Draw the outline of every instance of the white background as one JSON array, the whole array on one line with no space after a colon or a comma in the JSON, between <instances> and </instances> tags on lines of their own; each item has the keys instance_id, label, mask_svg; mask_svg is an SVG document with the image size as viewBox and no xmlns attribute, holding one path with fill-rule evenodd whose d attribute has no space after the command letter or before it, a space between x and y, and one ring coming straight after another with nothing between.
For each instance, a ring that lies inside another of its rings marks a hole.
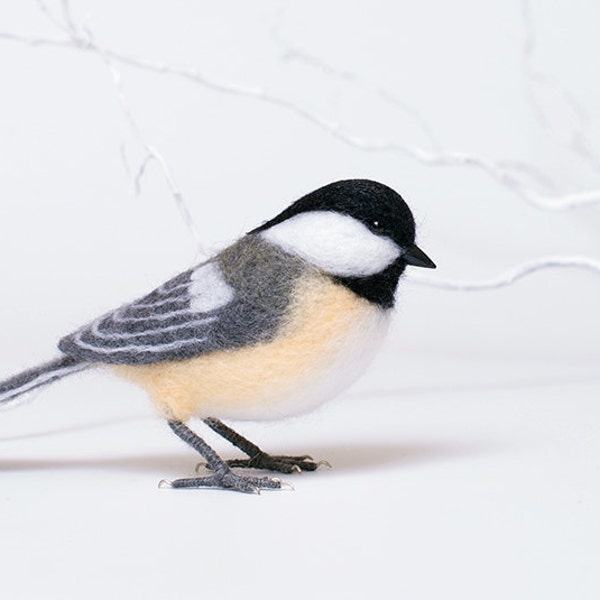
<instances>
[{"instance_id":1,"label":"white background","mask_svg":"<svg viewBox=\"0 0 600 600\"><path fill-rule=\"evenodd\" d=\"M559 205L573 195L600 189L599 5L594 2L491 2L426 0L419 2L130 2L73 0L70 26L59 1L46 4L61 31L36 2L4 2L0 8L0 277L0 378L55 356L55 340L100 313L150 290L197 259L195 242L180 214L158 159L148 161L136 196L133 177L152 148L163 158L190 211L205 249L212 251L271 216L304 193L338 178L369 177L391 185L406 197L419 223L419 244L439 265L432 278L473 281L492 278L525 261L551 256L600 258L598 204L566 210L545 210L528 200ZM297 490L251 497L230 492L157 490L158 480L192 474L196 458L156 417L142 392L101 372L74 377L38 393L36 401L2 413L0 421L0 555L2 595L8 598L320 598L597 599L600 593L599 273L587 268L546 269L494 292L456 292L404 282L393 331L377 362L353 389L318 412L286 423L240 424L241 430L273 452L308 453L330 461L334 469L289 477ZM225 444L206 435L225 456L235 455Z\"/></svg>"}]
</instances>

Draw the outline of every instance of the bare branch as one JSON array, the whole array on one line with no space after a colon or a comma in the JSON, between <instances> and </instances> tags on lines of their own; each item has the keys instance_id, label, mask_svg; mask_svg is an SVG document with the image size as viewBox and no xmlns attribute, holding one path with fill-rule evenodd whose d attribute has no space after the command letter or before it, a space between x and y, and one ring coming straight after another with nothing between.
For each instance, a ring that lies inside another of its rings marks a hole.
<instances>
[{"instance_id":1,"label":"bare branch","mask_svg":"<svg viewBox=\"0 0 600 600\"><path fill-rule=\"evenodd\" d=\"M0 38L31 45L64 47L99 54L111 73L121 108L136 138L147 152L133 178L135 192L140 193L141 180L149 163L155 159L160 166L170 191L188 228L198 244L199 238L183 196L164 158L157 149L146 141L124 93L120 74L115 67L116 63L163 75L179 77L216 92L252 99L283 109L310 123L343 143L365 152L385 152L407 156L427 166L465 167L480 170L533 206L549 210L562 210L600 202L600 190L585 191L552 198L538 194L522 183L517 174L526 173L539 184L544 179L529 165L507 163L503 164L470 154L441 151L427 123L420 114L391 95L386 90L372 86L353 73L339 70L299 49L288 46L279 38L278 43L297 58L322 70L330 75L375 92L378 96L394 104L417 120L425 133L429 132L432 150L401 144L391 141L359 137L340 125L292 101L268 92L259 87L242 85L208 77L194 68L173 66L130 56L99 45L88 28L78 28L72 16L68 0L62 0L62 22L50 12L42 0L35 1L47 17L69 37L62 39L30 37L0 31ZM558 256L524 262L493 278L476 281L460 281L440 279L413 274L407 278L411 282L441 289L465 291L493 290L508 286L540 270L551 268L584 268L600 274L600 262L586 257L570 257ZM525 42L525 53L529 61L533 50L531 36ZM121 152L129 173L123 146Z\"/></svg>"},{"instance_id":2,"label":"bare branch","mask_svg":"<svg viewBox=\"0 0 600 600\"><path fill-rule=\"evenodd\" d=\"M162 75L169 75L185 79L212 91L255 100L280 108L310 123L346 145L365 152L388 153L410 158L425 166L470 168L482 172L532 206L541 209L558 211L600 203L600 190L590 190L552 197L538 193L522 182L519 174L524 168L516 169L508 165L467 153L453 152L443 152L402 144L388 140L364 138L343 127L338 123L306 108L296 102L271 93L258 86L248 86L209 77L194 68L169 65L163 62L154 62L121 53L112 49L92 44L80 34L69 30L69 42L31 38L0 32L2 38L34 45L55 45L85 51L101 52L106 60Z\"/></svg>"},{"instance_id":3,"label":"bare branch","mask_svg":"<svg viewBox=\"0 0 600 600\"><path fill-rule=\"evenodd\" d=\"M530 0L521 0L521 10L525 33L522 54L522 68L527 84L527 95L534 115L540 124L550 133L555 134L551 124L552 120L547 117L535 93L535 88L544 88L548 90L554 90L571 110L577 122L567 141L560 141L569 149L585 161L597 171L600 167L600 157L592 150L593 146L588 137L587 132L590 128L590 118L584 105L572 92L560 83L555 77L536 68L534 61L537 46L535 24Z\"/></svg>"},{"instance_id":4,"label":"bare branch","mask_svg":"<svg viewBox=\"0 0 600 600\"><path fill-rule=\"evenodd\" d=\"M554 268L582 268L600 274L600 261L586 257L570 256L556 256L554 257L546 257L522 263L495 277L483 280L467 281L443 279L413 273L407 276L407 281L425 286L454 291L484 291L495 290L509 286L522 279L542 270Z\"/></svg>"},{"instance_id":5,"label":"bare branch","mask_svg":"<svg viewBox=\"0 0 600 600\"><path fill-rule=\"evenodd\" d=\"M35 0L42 12L50 19L52 23L68 35L67 43L62 42L58 44L52 39L52 45L67 46L87 51L92 51L99 55L111 74L119 103L127 121L136 139L145 150L147 154L137 171L134 180L134 190L136 194L140 194L140 182L147 166L151 159L156 160L160 167L168 187L170 193L173 198L185 224L193 237L198 255L203 253L198 232L184 197L164 157L155 146L151 145L146 139L132 111L123 89L121 74L114 65L110 53L97 43L88 25L77 26L72 14L69 0L61 0L61 20L50 11L43 0ZM17 39L13 37L17 41L26 41L33 43L25 38ZM123 147L121 147L121 156L125 158ZM35 39L34 45L39 45L40 40ZM0 37L7 37L11 34L6 35L0 34ZM125 162L127 171L129 166Z\"/></svg>"}]
</instances>

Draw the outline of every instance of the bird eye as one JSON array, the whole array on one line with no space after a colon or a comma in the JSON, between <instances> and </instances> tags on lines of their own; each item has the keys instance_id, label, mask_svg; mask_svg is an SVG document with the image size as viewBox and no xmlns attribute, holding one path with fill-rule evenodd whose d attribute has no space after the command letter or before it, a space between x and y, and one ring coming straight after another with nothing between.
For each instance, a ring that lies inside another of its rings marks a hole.
<instances>
[{"instance_id":1,"label":"bird eye","mask_svg":"<svg viewBox=\"0 0 600 600\"><path fill-rule=\"evenodd\" d=\"M383 223L381 221L377 220L373 220L371 223L372 228L378 230L382 230L384 227Z\"/></svg>"}]
</instances>

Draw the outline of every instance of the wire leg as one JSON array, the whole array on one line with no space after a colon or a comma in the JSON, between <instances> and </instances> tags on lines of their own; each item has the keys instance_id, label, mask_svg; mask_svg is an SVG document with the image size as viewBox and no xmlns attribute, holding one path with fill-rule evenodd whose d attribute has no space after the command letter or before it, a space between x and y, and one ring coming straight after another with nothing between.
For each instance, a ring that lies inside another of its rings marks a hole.
<instances>
[{"instance_id":1,"label":"wire leg","mask_svg":"<svg viewBox=\"0 0 600 600\"><path fill-rule=\"evenodd\" d=\"M295 456L273 456L263 451L255 444L216 418L209 417L203 420L211 429L245 453L250 458L229 460L225 463L230 467L252 468L287 473L306 471L313 471L322 465L331 466L325 461L314 462L311 456L307 455ZM207 459L208 467L212 468L209 460Z\"/></svg>"},{"instance_id":2,"label":"wire leg","mask_svg":"<svg viewBox=\"0 0 600 600\"><path fill-rule=\"evenodd\" d=\"M170 428L177 436L200 454L206 461L213 472L212 476L180 479L171 482L161 481L161 487L184 488L199 488L203 487L228 489L250 493L258 493L262 489L279 489L283 486L281 481L265 477L248 477L238 475L232 472L229 466L205 441L182 422L173 420L168 422Z\"/></svg>"}]
</instances>

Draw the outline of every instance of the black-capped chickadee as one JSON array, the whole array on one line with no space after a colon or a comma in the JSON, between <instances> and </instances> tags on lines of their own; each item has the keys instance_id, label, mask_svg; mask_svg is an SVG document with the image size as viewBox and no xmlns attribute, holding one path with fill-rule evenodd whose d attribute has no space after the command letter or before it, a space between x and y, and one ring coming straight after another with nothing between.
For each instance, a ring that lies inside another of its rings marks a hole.
<instances>
[{"instance_id":1,"label":"black-capped chickadee","mask_svg":"<svg viewBox=\"0 0 600 600\"><path fill-rule=\"evenodd\" d=\"M297 470L314 470L319 465L307 456L271 456L222 423L219 419L264 420L282 418L310 410L345 389L361 373L380 344L386 330L398 281L407 265L434 268L434 263L415 244L415 225L412 213L399 194L385 185L368 180L346 180L327 185L299 199L273 219L261 225L207 261L175 277L146 296L114 310L59 341L62 357L0 383L0 403L6 403L26 392L70 374L95 366L107 365L121 375L145 387L174 432L203 456L212 475L178 480L168 483L173 488L218 487L247 492L281 487L281 481L267 477L247 477L233 472L230 467L251 467L288 473ZM200 417L208 426L246 453L249 459L224 462L208 444L184 424L192 416Z\"/></svg>"}]
</instances>

